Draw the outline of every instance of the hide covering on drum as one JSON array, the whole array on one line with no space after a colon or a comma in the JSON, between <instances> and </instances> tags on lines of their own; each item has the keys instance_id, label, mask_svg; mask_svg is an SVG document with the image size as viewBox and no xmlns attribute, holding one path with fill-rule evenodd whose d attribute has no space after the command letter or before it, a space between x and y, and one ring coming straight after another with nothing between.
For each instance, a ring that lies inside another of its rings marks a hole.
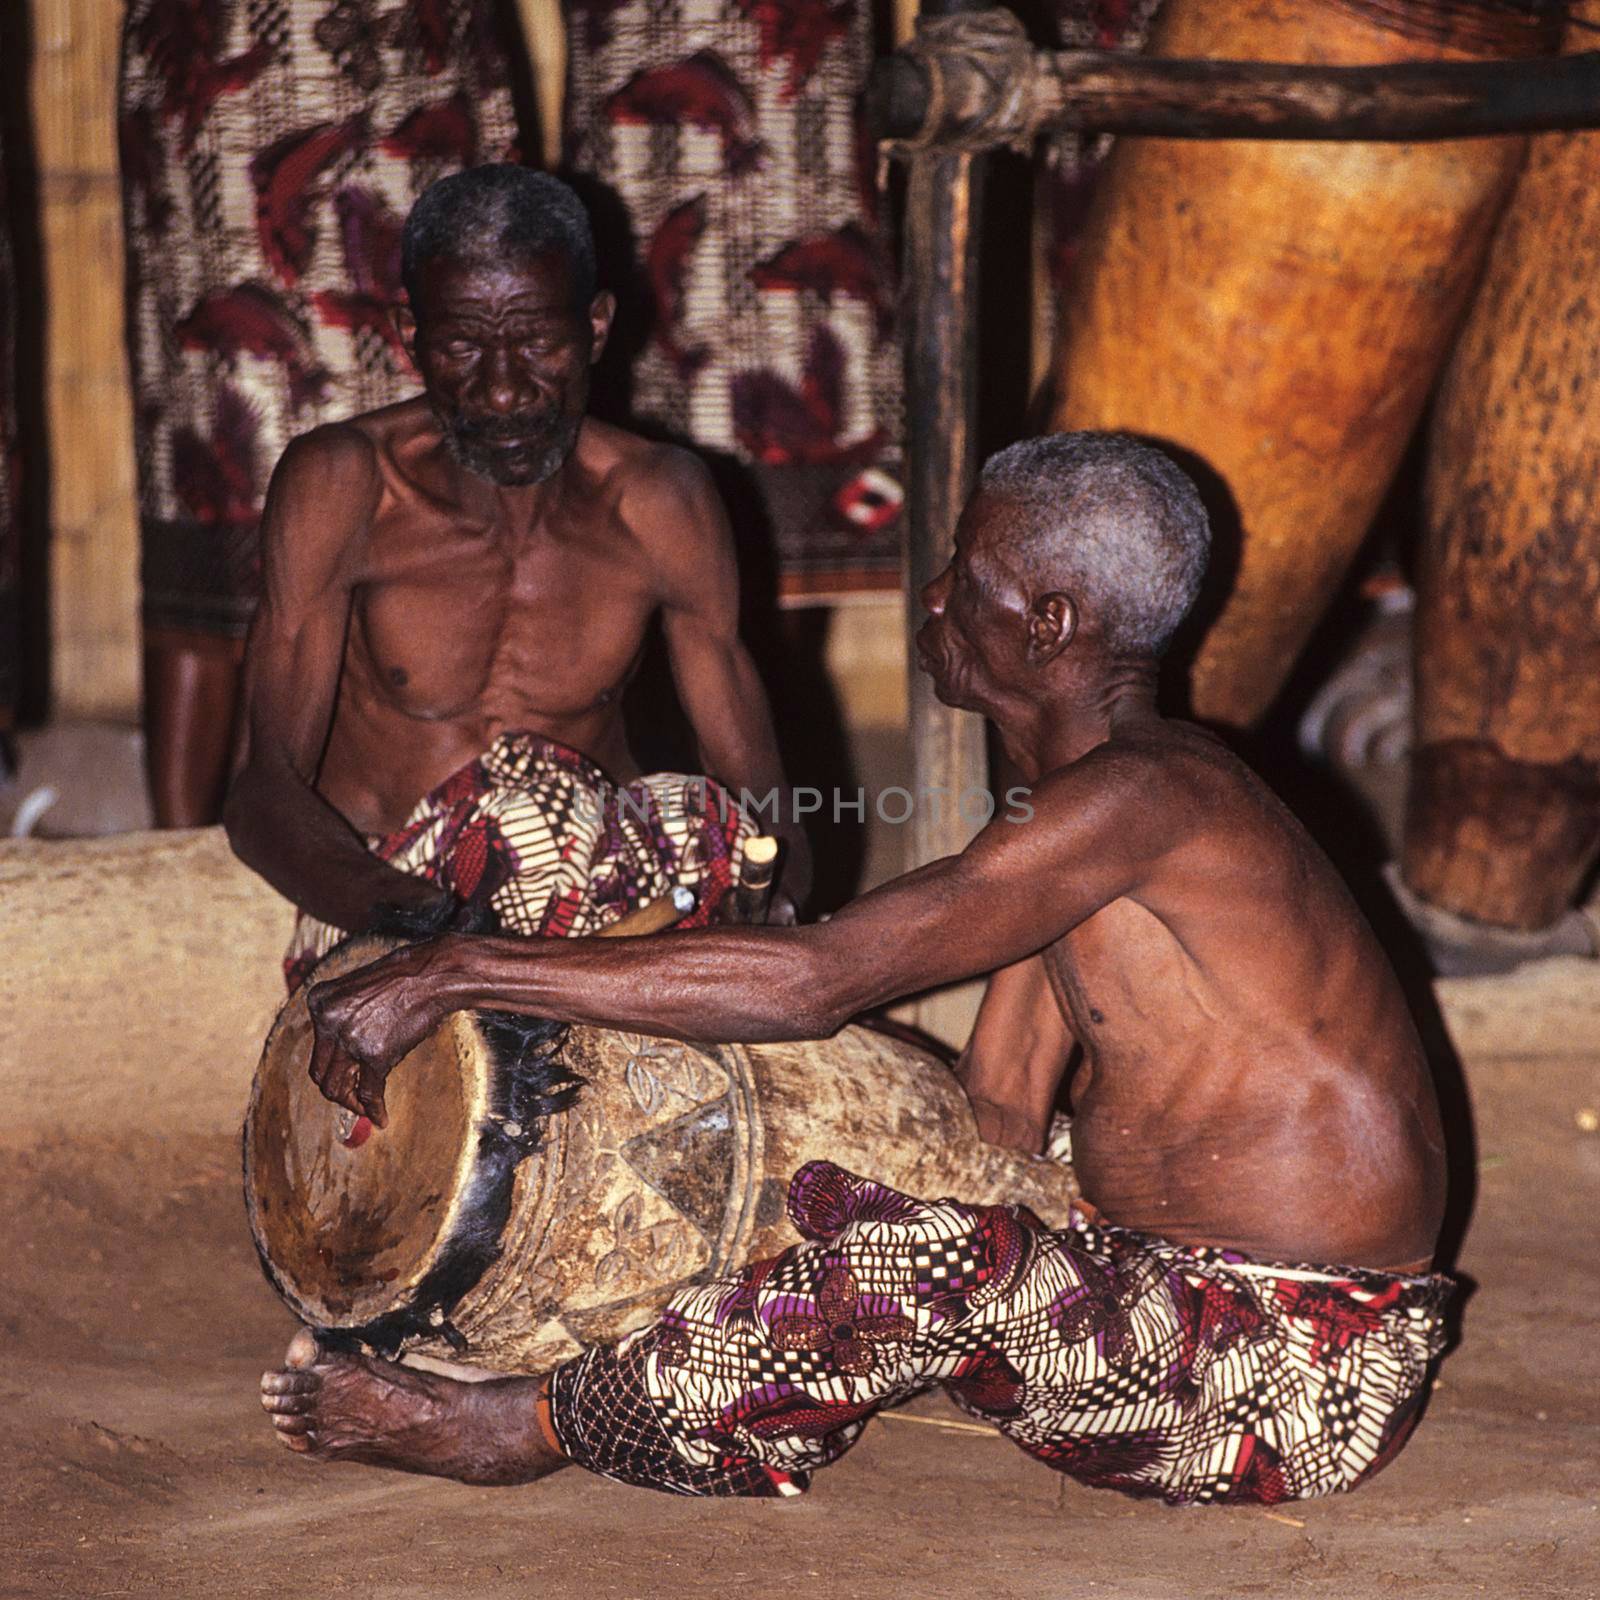
<instances>
[{"instance_id":1,"label":"hide covering on drum","mask_svg":"<svg viewBox=\"0 0 1600 1600\"><path fill-rule=\"evenodd\" d=\"M352 1139L349 1114L324 1099L307 1074L313 1033L303 990L279 1014L263 1053L244 1130L245 1190L252 1232L268 1278L299 1318L339 1341L505 1372L534 1372L650 1323L676 1289L777 1252L797 1239L784 1210L789 1177L808 1160L822 1157L911 1194L1027 1204L1051 1226L1064 1225L1076 1190L1070 1166L984 1146L961 1087L940 1059L903 1040L853 1025L827 1041L758 1045L690 1043L586 1027L561 1028L495 1013L458 1013L395 1068L386 1090L390 1126ZM328 978L377 958L388 944L356 939L328 957L315 976Z\"/></svg>"}]
</instances>

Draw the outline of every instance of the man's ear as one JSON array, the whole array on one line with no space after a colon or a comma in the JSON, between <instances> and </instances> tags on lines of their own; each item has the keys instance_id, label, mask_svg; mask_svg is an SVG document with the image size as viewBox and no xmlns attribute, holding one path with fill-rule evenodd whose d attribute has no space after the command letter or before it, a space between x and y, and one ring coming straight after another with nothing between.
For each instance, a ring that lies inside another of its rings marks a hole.
<instances>
[{"instance_id":1,"label":"man's ear","mask_svg":"<svg viewBox=\"0 0 1600 1600\"><path fill-rule=\"evenodd\" d=\"M596 294L590 305L589 316L592 334L591 365L597 363L603 354L614 318L617 304L615 296L609 291L602 290Z\"/></svg>"},{"instance_id":2,"label":"man's ear","mask_svg":"<svg viewBox=\"0 0 1600 1600\"><path fill-rule=\"evenodd\" d=\"M1070 644L1075 635L1078 622L1078 609L1074 600L1064 592L1052 591L1036 597L1029 606L1027 614L1027 656L1030 663L1043 666L1052 660Z\"/></svg>"}]
</instances>

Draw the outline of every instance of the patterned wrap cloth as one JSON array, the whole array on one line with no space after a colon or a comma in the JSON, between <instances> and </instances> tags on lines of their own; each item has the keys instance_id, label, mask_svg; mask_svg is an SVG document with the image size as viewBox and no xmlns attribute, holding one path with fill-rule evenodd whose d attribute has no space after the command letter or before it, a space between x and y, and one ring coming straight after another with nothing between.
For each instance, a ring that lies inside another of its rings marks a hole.
<instances>
[{"instance_id":1,"label":"patterned wrap cloth","mask_svg":"<svg viewBox=\"0 0 1600 1600\"><path fill-rule=\"evenodd\" d=\"M315 426L404 399L420 387L388 314L401 297L399 247L402 220L421 191L439 176L515 152L515 124L495 0L129 0L124 16L119 111L145 618L153 626L231 637L243 635L257 598L259 522L269 475L290 438Z\"/></svg>"},{"instance_id":2,"label":"patterned wrap cloth","mask_svg":"<svg viewBox=\"0 0 1600 1600\"><path fill-rule=\"evenodd\" d=\"M487 912L501 931L555 938L596 934L629 912L684 886L696 891L696 907L674 926L688 928L707 925L738 876L744 843L757 832L731 796L708 778L671 773L652 774L620 787L590 760L563 745L530 733L508 733L419 801L401 829L367 841L374 854L398 869L444 886L471 909ZM344 931L301 913L283 964L288 988L294 993L321 957L347 936Z\"/></svg>"},{"instance_id":3,"label":"patterned wrap cloth","mask_svg":"<svg viewBox=\"0 0 1600 1600\"><path fill-rule=\"evenodd\" d=\"M623 202L632 239L602 240L603 259L634 252L637 282L621 281L623 333L636 321L647 338L630 375L630 415L683 442L738 462L757 518L771 524L784 594L799 599L864 589L898 589L901 575L900 352L893 334L895 285L888 235L879 216L875 148L862 119L861 97L873 59L873 5L840 0L568 0L567 160Z\"/></svg>"},{"instance_id":4,"label":"patterned wrap cloth","mask_svg":"<svg viewBox=\"0 0 1600 1600\"><path fill-rule=\"evenodd\" d=\"M845 1453L876 1411L939 1384L969 1413L992 1424L1032 1456L1085 1483L1176 1502L1281 1502L1351 1489L1392 1460L1416 1423L1431 1362L1441 1353L1450 1280L1353 1269L1259 1264L1227 1250L1183 1246L1076 1216L1069 1229L1048 1232L1025 1208L918 1201L819 1161L794 1176L788 1212L807 1243L676 1296L658 1323L612 1348L596 1348L555 1370L548 1389L551 1425L569 1457L603 1476L686 1495L776 1495L802 1492L812 1471Z\"/></svg>"}]
</instances>

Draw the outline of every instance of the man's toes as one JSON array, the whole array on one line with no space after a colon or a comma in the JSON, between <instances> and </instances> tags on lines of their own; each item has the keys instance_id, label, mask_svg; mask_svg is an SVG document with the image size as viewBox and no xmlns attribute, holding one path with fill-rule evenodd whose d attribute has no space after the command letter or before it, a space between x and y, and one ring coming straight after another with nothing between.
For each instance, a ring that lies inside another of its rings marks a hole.
<instances>
[{"instance_id":1,"label":"man's toes","mask_svg":"<svg viewBox=\"0 0 1600 1600\"><path fill-rule=\"evenodd\" d=\"M285 1367L292 1369L306 1369L314 1365L319 1355L319 1348L314 1335L309 1328L300 1328L290 1341L285 1357Z\"/></svg>"}]
</instances>

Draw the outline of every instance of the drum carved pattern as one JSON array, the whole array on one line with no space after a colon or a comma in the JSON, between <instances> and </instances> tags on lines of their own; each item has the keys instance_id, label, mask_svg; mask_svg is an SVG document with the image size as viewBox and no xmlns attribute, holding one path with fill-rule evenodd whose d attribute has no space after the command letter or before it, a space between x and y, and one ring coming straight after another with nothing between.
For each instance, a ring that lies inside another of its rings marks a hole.
<instances>
[{"instance_id":1,"label":"drum carved pattern","mask_svg":"<svg viewBox=\"0 0 1600 1600\"><path fill-rule=\"evenodd\" d=\"M641 1111L652 1116L665 1105L669 1095L675 1095L692 1104L700 1104L727 1092L729 1075L702 1054L682 1044L650 1038L638 1038L634 1042L623 1073L625 1083Z\"/></svg>"},{"instance_id":2,"label":"drum carved pattern","mask_svg":"<svg viewBox=\"0 0 1600 1600\"><path fill-rule=\"evenodd\" d=\"M594 1287L603 1293L621 1291L632 1281L659 1271L674 1276L696 1265L697 1244L692 1227L675 1218L649 1223L645 1220L645 1208L638 1194L628 1194L608 1219L613 1247L595 1264Z\"/></svg>"},{"instance_id":3,"label":"drum carved pattern","mask_svg":"<svg viewBox=\"0 0 1600 1600\"><path fill-rule=\"evenodd\" d=\"M672 1291L794 1242L782 1200L794 1168L817 1155L843 1156L875 1177L920 1192L1021 1200L1052 1222L1063 1220L1074 1189L1069 1169L1024 1161L977 1142L969 1110L946 1066L904 1044L856 1028L821 1043L762 1046L696 1044L575 1027L562 1047L562 1063L585 1084L571 1108L546 1118L538 1148L518 1158L502 1179L512 1187L494 1254L476 1282L451 1303L418 1307L428 1323L405 1331L403 1349L420 1358L505 1372L544 1371L594 1342L614 1340L653 1321ZM287 1201L251 1212L258 1242L288 1295L310 1250L335 1248L356 1262L361 1241L343 1216L304 1246L292 1223L314 1181L306 1171L289 1172L273 1133L289 1120L286 1090L304 1084L309 1030L275 1029L281 1048L268 1047L257 1087L258 1168L277 1160ZM463 1151L496 1150L495 1118L505 1115L496 1075L510 1070L464 1016L449 1048L432 1051L428 1093L436 1098L451 1087L462 1102L438 1182ZM351 1179L365 1173L373 1214L400 1219L425 1212L409 1150L387 1135L363 1143L359 1159L337 1147ZM337 1145L333 1108L309 1091L295 1105L301 1136ZM374 1282L368 1298L408 1306L422 1267L403 1280ZM308 1309L328 1325L356 1327L374 1313L347 1318L329 1304ZM418 1139L440 1119L429 1117L411 1130ZM392 1171L369 1167L378 1158L394 1158ZM471 1165L458 1186L481 1175ZM391 1105L404 1104L402 1079Z\"/></svg>"}]
</instances>

